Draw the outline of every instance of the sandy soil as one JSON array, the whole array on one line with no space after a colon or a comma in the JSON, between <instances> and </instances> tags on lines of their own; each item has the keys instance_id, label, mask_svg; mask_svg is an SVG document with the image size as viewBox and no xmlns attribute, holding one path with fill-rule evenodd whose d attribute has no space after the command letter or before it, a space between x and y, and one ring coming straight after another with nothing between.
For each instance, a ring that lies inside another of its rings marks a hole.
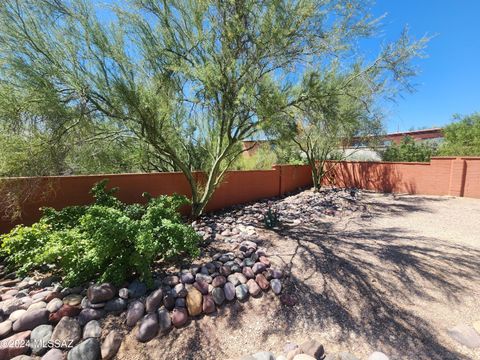
<instances>
[{"instance_id":1,"label":"sandy soil","mask_svg":"<svg viewBox=\"0 0 480 360\"><path fill-rule=\"evenodd\" d=\"M323 343L327 352L348 351L364 360L374 350L382 351L394 359L480 359L480 351L469 350L449 338L445 330L460 323L470 324L480 318L480 200L459 198L416 196L398 196L370 193L361 193L357 202L362 210L354 212L339 212L336 216L312 215L297 226L285 227L276 231L259 230L259 238L270 254L271 260L288 271L289 275L284 281L285 290L299 301L294 307L286 307L270 292L242 304L237 302L225 306L213 316L204 316L188 324L185 328L172 330L168 335L158 337L146 344L139 344L134 337L135 330L126 337L118 355L120 360L161 359L233 359L262 350L281 354L287 341L299 343L312 336ZM123 319L117 319L109 325L118 328Z\"/></svg>"}]
</instances>

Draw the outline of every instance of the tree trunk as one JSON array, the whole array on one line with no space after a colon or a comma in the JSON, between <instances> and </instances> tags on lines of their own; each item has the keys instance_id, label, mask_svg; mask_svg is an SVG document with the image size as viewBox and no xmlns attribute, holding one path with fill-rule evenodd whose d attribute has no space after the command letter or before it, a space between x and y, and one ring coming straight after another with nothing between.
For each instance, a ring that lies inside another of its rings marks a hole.
<instances>
[{"instance_id":1,"label":"tree trunk","mask_svg":"<svg viewBox=\"0 0 480 360\"><path fill-rule=\"evenodd\" d=\"M320 190L320 180L318 170L315 161L310 161L311 170L314 189L316 192Z\"/></svg>"}]
</instances>

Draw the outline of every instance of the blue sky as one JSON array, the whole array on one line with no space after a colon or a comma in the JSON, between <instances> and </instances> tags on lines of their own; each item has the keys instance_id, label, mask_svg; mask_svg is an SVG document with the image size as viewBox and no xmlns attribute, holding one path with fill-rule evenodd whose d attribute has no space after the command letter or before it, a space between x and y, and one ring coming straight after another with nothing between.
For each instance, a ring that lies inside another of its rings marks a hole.
<instances>
[{"instance_id":1,"label":"blue sky","mask_svg":"<svg viewBox=\"0 0 480 360\"><path fill-rule=\"evenodd\" d=\"M383 35L378 37L378 42L393 40L405 25L409 26L411 34L421 38L424 34L435 35L426 49L428 57L416 62L421 72L414 82L418 84L416 94L406 94L394 104L387 104L387 112L386 127L389 132L411 128L440 126L450 123L452 115L456 113L465 115L480 110L480 26L478 17L480 13L480 0L377 0L372 12L377 16L387 13L387 17L383 21ZM367 50L373 50L376 46L369 44Z\"/></svg>"}]
</instances>

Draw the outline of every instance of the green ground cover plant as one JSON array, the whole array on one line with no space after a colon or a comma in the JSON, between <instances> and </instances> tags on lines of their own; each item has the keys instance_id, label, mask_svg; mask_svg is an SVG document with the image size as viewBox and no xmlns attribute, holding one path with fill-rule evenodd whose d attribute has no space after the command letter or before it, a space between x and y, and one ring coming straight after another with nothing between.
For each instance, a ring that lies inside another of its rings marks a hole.
<instances>
[{"instance_id":1,"label":"green ground cover plant","mask_svg":"<svg viewBox=\"0 0 480 360\"><path fill-rule=\"evenodd\" d=\"M158 259L167 260L179 255L198 256L199 237L190 225L184 223L178 210L189 202L185 197L179 195L154 197L144 194L148 199L148 203L128 205L121 202L115 195L116 189L106 189L106 180L96 184L91 190L95 200L94 204L85 206L72 206L59 210L44 207L42 219L31 226L18 226L9 233L1 236L1 253L5 258L8 266L21 274L25 274L33 270L47 266L62 277L64 285L72 285L92 280L108 281L118 285L135 274L148 284L152 284L151 265Z\"/></svg>"}]
</instances>

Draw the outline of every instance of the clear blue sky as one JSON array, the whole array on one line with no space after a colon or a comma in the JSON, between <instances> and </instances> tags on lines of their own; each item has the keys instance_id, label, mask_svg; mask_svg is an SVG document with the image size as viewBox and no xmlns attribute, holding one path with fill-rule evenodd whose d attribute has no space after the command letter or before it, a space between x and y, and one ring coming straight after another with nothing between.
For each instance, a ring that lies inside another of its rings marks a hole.
<instances>
[{"instance_id":1,"label":"clear blue sky","mask_svg":"<svg viewBox=\"0 0 480 360\"><path fill-rule=\"evenodd\" d=\"M412 35L420 37L425 34L436 35L430 42L426 50L428 57L417 62L421 72L415 80L418 85L416 93L406 94L394 104L388 104L386 126L388 131L407 130L412 127L426 127L441 126L449 123L453 114L457 113L465 115L480 110L480 0L377 0L373 10L376 17L387 12L387 16L383 21L383 36L378 38L378 42L392 40L398 35L405 24L409 26Z\"/></svg>"}]
</instances>

